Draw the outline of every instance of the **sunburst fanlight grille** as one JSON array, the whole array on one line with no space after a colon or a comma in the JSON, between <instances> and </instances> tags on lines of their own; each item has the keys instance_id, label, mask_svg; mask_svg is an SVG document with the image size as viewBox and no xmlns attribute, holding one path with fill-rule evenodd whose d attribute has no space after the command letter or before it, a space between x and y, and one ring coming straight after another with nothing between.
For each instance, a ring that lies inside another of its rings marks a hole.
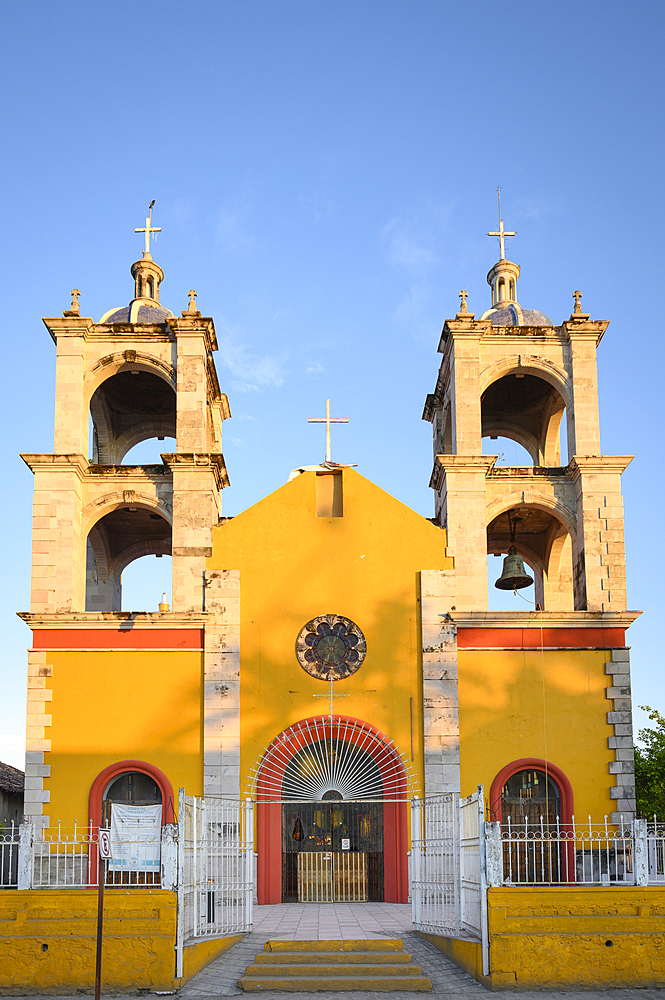
<instances>
[{"instance_id":1,"label":"sunburst fanlight grille","mask_svg":"<svg viewBox=\"0 0 665 1000\"><path fill-rule=\"evenodd\" d=\"M320 800L331 793L344 799L394 800L407 798L413 784L410 764L398 750L394 743L365 722L336 717L322 717L302 721L280 734L266 751L252 775L251 794L262 800L283 801Z\"/></svg>"}]
</instances>

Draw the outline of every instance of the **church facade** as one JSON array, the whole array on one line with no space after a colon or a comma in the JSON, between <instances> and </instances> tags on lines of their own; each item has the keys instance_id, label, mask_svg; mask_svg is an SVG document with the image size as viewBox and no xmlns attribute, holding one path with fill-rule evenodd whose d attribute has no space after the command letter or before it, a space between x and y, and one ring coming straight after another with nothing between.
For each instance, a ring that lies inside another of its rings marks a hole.
<instances>
[{"instance_id":1,"label":"church facade","mask_svg":"<svg viewBox=\"0 0 665 1000\"><path fill-rule=\"evenodd\" d=\"M194 291L179 317L159 303L163 271L150 256L151 216L142 258L131 266L135 292L129 306L110 310L97 321L81 316L76 294L63 316L44 320L57 349L54 453L22 456L35 474L31 609L22 616L30 628L25 814L38 825L108 824L115 804L162 805L162 823L174 822L179 787L196 796L255 799L258 902L336 898L405 902L408 897L408 798L484 788L487 818L605 816L615 824L634 815L629 655L625 634L636 614L627 612L620 477L630 459L600 453L595 351L608 324L582 313L578 294L573 315L559 326L517 301L518 266L505 259L501 223L501 258L488 274L493 304L478 320L463 303L442 330L440 374L423 412L433 426L435 517L425 519L348 467L328 462L299 470L278 490L235 518L223 518L220 499L228 478L221 445L223 422L231 413L216 372L214 322L199 312ZM122 611L121 576L129 562L146 554L172 556L172 598L155 612ZM535 578L535 605L508 612L488 611L487 555L508 552L526 562ZM486 437L508 437L525 446L534 465L507 469L481 451ZM134 443L174 435L177 447L157 465L122 464ZM569 458L562 464L559 430L565 418Z\"/></svg>"}]
</instances>

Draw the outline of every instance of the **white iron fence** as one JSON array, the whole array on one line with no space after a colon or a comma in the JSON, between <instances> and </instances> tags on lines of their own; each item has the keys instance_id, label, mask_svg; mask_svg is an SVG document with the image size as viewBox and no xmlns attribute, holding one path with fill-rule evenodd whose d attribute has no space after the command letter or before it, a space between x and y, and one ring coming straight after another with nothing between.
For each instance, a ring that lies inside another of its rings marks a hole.
<instances>
[{"instance_id":1,"label":"white iron fence","mask_svg":"<svg viewBox=\"0 0 665 1000\"><path fill-rule=\"evenodd\" d=\"M19 827L12 822L6 826L0 828L0 889L13 888L18 888Z\"/></svg>"},{"instance_id":2,"label":"white iron fence","mask_svg":"<svg viewBox=\"0 0 665 1000\"><path fill-rule=\"evenodd\" d=\"M253 834L253 803L209 797L201 798L189 796L181 788L179 800L178 879L178 910L177 975L182 975L184 945L187 940L242 933L251 929L253 917L254 863Z\"/></svg>"},{"instance_id":3,"label":"white iron fence","mask_svg":"<svg viewBox=\"0 0 665 1000\"><path fill-rule=\"evenodd\" d=\"M629 825L611 825L605 816L603 824L594 824L590 817L582 825L573 816L570 823L562 823L558 818L549 824L542 818L538 824L486 823L487 874L489 886L538 885L644 885L665 883L665 824L648 825L645 820L635 820Z\"/></svg>"},{"instance_id":4,"label":"white iron fence","mask_svg":"<svg viewBox=\"0 0 665 1000\"><path fill-rule=\"evenodd\" d=\"M484 820L483 787L479 785L477 793L462 799L456 792L412 800L412 881L411 885L413 929L455 937L469 937L481 940L483 947L483 965L488 966L487 903L485 868Z\"/></svg>"},{"instance_id":5,"label":"white iron fence","mask_svg":"<svg viewBox=\"0 0 665 1000\"><path fill-rule=\"evenodd\" d=\"M28 823L23 823L13 837L9 847L16 850L16 862L9 885L22 889L94 888L98 886L98 828L92 825L67 827L61 826L40 828ZM175 888L176 880L175 827L165 825L156 835L153 826L146 833L136 824L125 834L114 833L111 839L112 859L107 863L105 885L127 888L143 888L152 887ZM7 845L3 844L3 874L4 870L4 849Z\"/></svg>"}]
</instances>

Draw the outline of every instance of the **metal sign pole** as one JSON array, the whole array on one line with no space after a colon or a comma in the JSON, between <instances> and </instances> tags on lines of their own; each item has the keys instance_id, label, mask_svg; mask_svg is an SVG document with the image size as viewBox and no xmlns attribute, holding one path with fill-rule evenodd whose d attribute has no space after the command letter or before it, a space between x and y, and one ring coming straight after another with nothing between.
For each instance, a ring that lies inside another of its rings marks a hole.
<instances>
[{"instance_id":1,"label":"metal sign pole","mask_svg":"<svg viewBox=\"0 0 665 1000\"><path fill-rule=\"evenodd\" d=\"M96 957L95 980L95 1000L100 1000L103 927L103 904L107 862L111 855L110 846L110 831L100 829L98 847L98 901L97 924Z\"/></svg>"}]
</instances>

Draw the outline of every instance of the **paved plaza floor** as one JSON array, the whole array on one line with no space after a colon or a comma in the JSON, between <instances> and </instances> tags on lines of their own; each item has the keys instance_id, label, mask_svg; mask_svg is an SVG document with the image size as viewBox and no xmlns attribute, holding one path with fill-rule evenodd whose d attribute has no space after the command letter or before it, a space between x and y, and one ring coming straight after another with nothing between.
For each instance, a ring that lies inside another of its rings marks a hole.
<instances>
[{"instance_id":1,"label":"paved plaza floor","mask_svg":"<svg viewBox=\"0 0 665 1000\"><path fill-rule=\"evenodd\" d=\"M489 997L489 992L428 942L411 930L411 906L398 904L370 903L331 903L327 904L283 904L254 907L254 928L236 945L205 968L179 991L181 1000L205 1000L213 998L244 995L236 983L268 940L312 940L401 938L404 943L404 949L432 982L432 991L416 995L441 1000ZM665 1000L665 990L619 988L607 990L502 992L498 995L508 1000L642 1000ZM270 992L262 993L263 997L285 1000L286 996L326 998L330 1000L382 1000L405 996L401 993L355 991L351 993L328 992L291 994ZM30 1000L49 1000L45 997L32 995ZM81 1000L77 997L60 997L59 1000ZM125 1000L133 1000L125 994Z\"/></svg>"}]
</instances>

